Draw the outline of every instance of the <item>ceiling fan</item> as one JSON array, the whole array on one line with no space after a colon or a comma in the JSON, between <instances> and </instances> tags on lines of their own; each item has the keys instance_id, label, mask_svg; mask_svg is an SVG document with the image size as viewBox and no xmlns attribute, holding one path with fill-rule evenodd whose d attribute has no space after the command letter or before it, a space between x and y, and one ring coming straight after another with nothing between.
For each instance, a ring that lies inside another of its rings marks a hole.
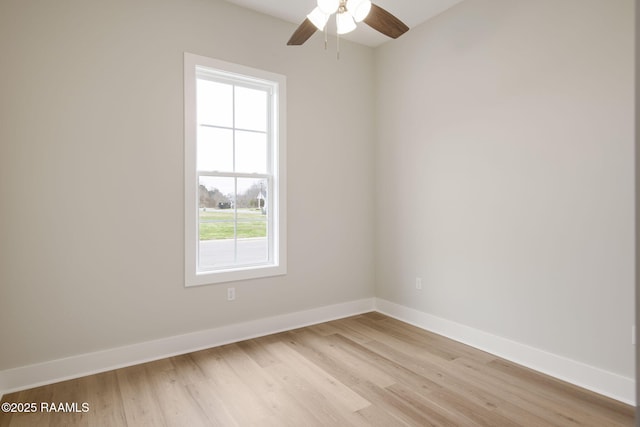
<instances>
[{"instance_id":1,"label":"ceiling fan","mask_svg":"<svg viewBox=\"0 0 640 427\"><path fill-rule=\"evenodd\" d=\"M336 27L338 35L349 33L356 28L356 23L363 21L372 28L389 37L396 39L409 30L408 26L386 10L374 4L369 0L317 0L317 6L306 18L293 34L286 45L303 45L317 30L324 31L331 14L336 14Z\"/></svg>"}]
</instances>

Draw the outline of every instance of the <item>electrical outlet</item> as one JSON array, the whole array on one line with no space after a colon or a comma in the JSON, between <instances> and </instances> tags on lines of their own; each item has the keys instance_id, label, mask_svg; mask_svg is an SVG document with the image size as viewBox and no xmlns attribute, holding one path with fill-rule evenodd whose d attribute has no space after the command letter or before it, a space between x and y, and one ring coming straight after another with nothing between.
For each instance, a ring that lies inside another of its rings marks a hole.
<instances>
[{"instance_id":1,"label":"electrical outlet","mask_svg":"<svg viewBox=\"0 0 640 427\"><path fill-rule=\"evenodd\" d=\"M233 287L229 287L231 288L227 288L227 300L230 301L234 301L236 297L235 288Z\"/></svg>"},{"instance_id":2,"label":"electrical outlet","mask_svg":"<svg viewBox=\"0 0 640 427\"><path fill-rule=\"evenodd\" d=\"M418 277L417 276L415 283L416 289L418 290L422 290L422 279Z\"/></svg>"}]
</instances>

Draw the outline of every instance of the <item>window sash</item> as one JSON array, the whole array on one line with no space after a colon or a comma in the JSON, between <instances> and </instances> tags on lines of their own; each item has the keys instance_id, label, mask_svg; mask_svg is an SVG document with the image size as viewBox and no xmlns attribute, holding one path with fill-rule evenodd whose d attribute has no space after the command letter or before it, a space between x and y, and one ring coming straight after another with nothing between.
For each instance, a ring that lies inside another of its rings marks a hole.
<instances>
[{"instance_id":1,"label":"window sash","mask_svg":"<svg viewBox=\"0 0 640 427\"><path fill-rule=\"evenodd\" d=\"M198 273L214 272L246 267L255 267L267 265L271 265L274 263L275 243L274 238L275 234L273 204L273 186L274 180L272 175L266 174L230 173L202 172L198 172L198 181L201 176L212 177L235 178L265 179L267 182L267 196L266 205L268 209L267 213L266 224L267 257L265 261L238 263L237 242L239 238L237 234L237 224L246 221L238 220L238 207L236 202L233 207L234 219L224 221L231 222L234 224L234 257L235 262L212 267L205 268L201 266L201 258L200 253L202 240L199 240L201 222L199 215L199 205L196 213L198 226L198 245L196 261L197 265L196 269ZM237 182L234 185L234 196L238 197Z\"/></svg>"}]
</instances>

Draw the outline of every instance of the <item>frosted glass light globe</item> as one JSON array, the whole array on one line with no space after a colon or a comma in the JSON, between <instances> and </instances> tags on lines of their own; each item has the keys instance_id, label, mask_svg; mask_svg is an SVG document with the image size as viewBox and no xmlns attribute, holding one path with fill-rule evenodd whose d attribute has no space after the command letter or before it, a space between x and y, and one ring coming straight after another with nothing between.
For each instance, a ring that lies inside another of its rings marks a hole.
<instances>
[{"instance_id":1,"label":"frosted glass light globe","mask_svg":"<svg viewBox=\"0 0 640 427\"><path fill-rule=\"evenodd\" d=\"M353 17L356 22L360 22L364 20L368 15L371 9L371 5L372 5L370 0L348 0L346 6L349 12Z\"/></svg>"},{"instance_id":2,"label":"frosted glass light globe","mask_svg":"<svg viewBox=\"0 0 640 427\"><path fill-rule=\"evenodd\" d=\"M351 14L344 12L346 13L341 13L337 14L336 18L337 30L337 34L341 34L340 35L348 33L356 29L356 24Z\"/></svg>"},{"instance_id":3,"label":"frosted glass light globe","mask_svg":"<svg viewBox=\"0 0 640 427\"><path fill-rule=\"evenodd\" d=\"M328 15L335 13L337 11L340 4L340 0L318 0L317 3L318 8L324 13Z\"/></svg>"},{"instance_id":4,"label":"frosted glass light globe","mask_svg":"<svg viewBox=\"0 0 640 427\"><path fill-rule=\"evenodd\" d=\"M318 30L322 31L326 25L330 16L330 15L323 13L317 6L307 17L317 28Z\"/></svg>"}]
</instances>

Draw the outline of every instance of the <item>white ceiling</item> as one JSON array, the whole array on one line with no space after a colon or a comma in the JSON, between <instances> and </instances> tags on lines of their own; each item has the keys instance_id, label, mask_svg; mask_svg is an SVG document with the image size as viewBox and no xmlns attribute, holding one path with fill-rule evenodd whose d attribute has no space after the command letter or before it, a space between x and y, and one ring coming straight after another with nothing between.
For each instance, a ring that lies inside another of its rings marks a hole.
<instances>
[{"instance_id":1,"label":"white ceiling","mask_svg":"<svg viewBox=\"0 0 640 427\"><path fill-rule=\"evenodd\" d=\"M385 9L398 18L411 28L417 26L463 0L374 0L375 4ZM292 23L299 24L305 19L307 14L316 6L316 0L225 0L227 1L259 12L279 18ZM351 41L374 47L391 40L387 37L370 28L365 23L360 23L355 31L342 37ZM328 29L331 33L331 25Z\"/></svg>"}]
</instances>

